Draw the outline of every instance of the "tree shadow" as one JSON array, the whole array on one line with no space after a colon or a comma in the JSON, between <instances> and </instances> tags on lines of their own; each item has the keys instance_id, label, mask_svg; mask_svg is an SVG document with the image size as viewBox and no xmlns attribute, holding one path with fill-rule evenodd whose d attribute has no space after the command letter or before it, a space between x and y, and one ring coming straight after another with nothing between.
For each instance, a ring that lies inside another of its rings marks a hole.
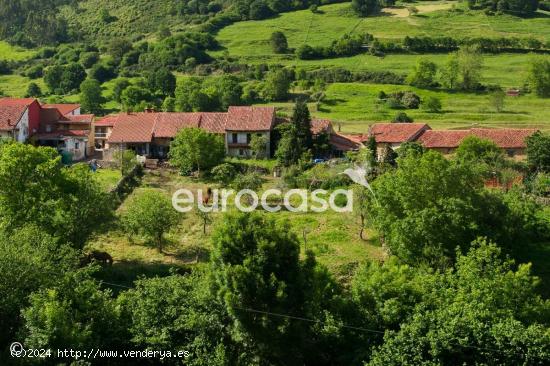
<instances>
[{"instance_id":1,"label":"tree shadow","mask_svg":"<svg viewBox=\"0 0 550 366\"><path fill-rule=\"evenodd\" d=\"M140 278L166 277L174 273L178 274L182 274L190 273L190 268L182 264L154 263L145 263L138 261L117 261L111 266L104 266L93 275L98 280L104 282L104 287L112 289L115 294L125 290L129 287L134 287L134 281Z\"/></svg>"},{"instance_id":2,"label":"tree shadow","mask_svg":"<svg viewBox=\"0 0 550 366\"><path fill-rule=\"evenodd\" d=\"M532 273L541 279L541 285L539 289L542 296L548 299L550 298L550 269L547 264L550 263L550 242L542 243L527 244L514 252L513 255L517 263L532 263Z\"/></svg>"}]
</instances>

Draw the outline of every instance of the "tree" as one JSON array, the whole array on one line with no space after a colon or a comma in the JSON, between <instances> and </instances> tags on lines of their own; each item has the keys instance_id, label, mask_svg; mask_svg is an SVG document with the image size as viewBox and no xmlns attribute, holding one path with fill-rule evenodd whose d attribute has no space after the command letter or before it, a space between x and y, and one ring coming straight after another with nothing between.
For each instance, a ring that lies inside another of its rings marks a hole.
<instances>
[{"instance_id":1,"label":"tree","mask_svg":"<svg viewBox=\"0 0 550 366\"><path fill-rule=\"evenodd\" d=\"M122 218L125 227L128 233L142 235L154 243L160 253L163 249L164 235L177 225L179 218L178 214L172 205L171 199L163 193L156 191L149 190L132 198Z\"/></svg>"},{"instance_id":2,"label":"tree","mask_svg":"<svg viewBox=\"0 0 550 366\"><path fill-rule=\"evenodd\" d=\"M85 80L87 76L86 72L82 66L78 63L72 63L64 67L59 88L66 94L79 89L81 83Z\"/></svg>"},{"instance_id":3,"label":"tree","mask_svg":"<svg viewBox=\"0 0 550 366\"><path fill-rule=\"evenodd\" d=\"M504 151L496 145L493 141L486 139L482 139L475 136L468 136L462 140L456 151L456 157L457 161L478 164L482 164L487 175L503 166L505 158L504 155Z\"/></svg>"},{"instance_id":4,"label":"tree","mask_svg":"<svg viewBox=\"0 0 550 366\"><path fill-rule=\"evenodd\" d=\"M255 0L250 3L250 7L249 18L253 20L259 20L267 18L272 15L272 12L270 8L269 8L264 0Z\"/></svg>"},{"instance_id":5,"label":"tree","mask_svg":"<svg viewBox=\"0 0 550 366\"><path fill-rule=\"evenodd\" d=\"M360 16L364 17L378 13L381 9L380 5L379 0L352 0L352 9Z\"/></svg>"},{"instance_id":6,"label":"tree","mask_svg":"<svg viewBox=\"0 0 550 366\"><path fill-rule=\"evenodd\" d=\"M12 143L3 145L0 150L0 221L6 231L14 230L26 224L35 225L46 233L70 243L77 248L82 248L90 234L110 218L110 198L103 190L86 164L77 164L68 169L62 166L60 156L55 149L47 147L34 147L30 145Z\"/></svg>"},{"instance_id":7,"label":"tree","mask_svg":"<svg viewBox=\"0 0 550 366\"><path fill-rule=\"evenodd\" d=\"M533 90L537 96L542 98L546 98L550 97L550 62L548 59L540 58L536 58L531 60L529 69L528 82L530 86L531 90Z\"/></svg>"},{"instance_id":8,"label":"tree","mask_svg":"<svg viewBox=\"0 0 550 366\"><path fill-rule=\"evenodd\" d=\"M504 105L505 93L501 88L498 89L491 93L489 97L491 105L492 105L497 113L499 113L504 109Z\"/></svg>"},{"instance_id":9,"label":"tree","mask_svg":"<svg viewBox=\"0 0 550 366\"><path fill-rule=\"evenodd\" d=\"M433 96L429 96L424 100L423 105L425 109L429 112L434 113L440 113L442 109L442 107L441 100L438 98Z\"/></svg>"},{"instance_id":10,"label":"tree","mask_svg":"<svg viewBox=\"0 0 550 366\"><path fill-rule=\"evenodd\" d=\"M404 112L398 112L394 118L393 117L392 123L412 123L414 120L410 117Z\"/></svg>"},{"instance_id":11,"label":"tree","mask_svg":"<svg viewBox=\"0 0 550 366\"><path fill-rule=\"evenodd\" d=\"M176 78L172 72L165 67L163 67L147 75L147 84L150 90L153 92L163 96L173 96L176 88Z\"/></svg>"},{"instance_id":12,"label":"tree","mask_svg":"<svg viewBox=\"0 0 550 366\"><path fill-rule=\"evenodd\" d=\"M224 75L216 81L217 91L220 99L219 103L223 111L227 110L231 106L241 105L242 103L241 97L243 93L243 89L240 83L238 78L232 75Z\"/></svg>"},{"instance_id":13,"label":"tree","mask_svg":"<svg viewBox=\"0 0 550 366\"><path fill-rule=\"evenodd\" d=\"M53 285L64 272L73 269L76 264L76 253L70 248L49 235L39 228L32 225L26 225L14 231L0 231L0 275L0 327L2 331L0 335L0 347L8 347L18 332L22 330L23 319L20 311L29 305L29 295L40 288Z\"/></svg>"},{"instance_id":14,"label":"tree","mask_svg":"<svg viewBox=\"0 0 550 366\"><path fill-rule=\"evenodd\" d=\"M132 50L133 46L129 40L122 38L113 38L110 42L107 47L107 51L113 58L118 65L125 54Z\"/></svg>"},{"instance_id":15,"label":"tree","mask_svg":"<svg viewBox=\"0 0 550 366\"><path fill-rule=\"evenodd\" d=\"M479 86L481 78L481 73L483 65L483 58L480 47L477 45L468 45L460 48L456 54L458 65L459 74L461 78L461 87L466 90L474 90Z\"/></svg>"},{"instance_id":16,"label":"tree","mask_svg":"<svg viewBox=\"0 0 550 366\"><path fill-rule=\"evenodd\" d=\"M312 148L312 144L311 119L308 107L306 103L302 101L298 100L295 104L292 117L290 122L295 125L298 142L302 147L304 151Z\"/></svg>"},{"instance_id":17,"label":"tree","mask_svg":"<svg viewBox=\"0 0 550 366\"><path fill-rule=\"evenodd\" d=\"M546 173L550 172L550 135L542 133L538 131L531 136L527 137L526 142L527 161L530 168L534 171L546 172Z\"/></svg>"},{"instance_id":18,"label":"tree","mask_svg":"<svg viewBox=\"0 0 550 366\"><path fill-rule=\"evenodd\" d=\"M421 58L417 63L412 72L408 77L408 84L421 88L428 88L434 86L436 73L437 73L437 65L427 59Z\"/></svg>"},{"instance_id":19,"label":"tree","mask_svg":"<svg viewBox=\"0 0 550 366\"><path fill-rule=\"evenodd\" d=\"M251 150L253 154L256 159L263 159L267 156L267 152L268 140L266 136L262 135L253 135L251 139L250 146Z\"/></svg>"},{"instance_id":20,"label":"tree","mask_svg":"<svg viewBox=\"0 0 550 366\"><path fill-rule=\"evenodd\" d=\"M225 144L222 136L207 132L199 128L185 128L180 130L174 139L171 143L169 153L171 164L179 168L182 173L187 174L195 170L201 173L201 171L208 172L214 167L221 163L225 155Z\"/></svg>"},{"instance_id":21,"label":"tree","mask_svg":"<svg viewBox=\"0 0 550 366\"><path fill-rule=\"evenodd\" d=\"M132 111L138 109L140 104L144 102L148 102L152 100L152 97L150 93L147 89L136 86L130 86L123 90L120 98L124 109L127 111Z\"/></svg>"},{"instance_id":22,"label":"tree","mask_svg":"<svg viewBox=\"0 0 550 366\"><path fill-rule=\"evenodd\" d=\"M286 71L282 69L277 69L275 70L271 70L267 73L264 85L263 92L264 98L270 101L283 101L287 99L289 95L289 91L291 82L288 76Z\"/></svg>"},{"instance_id":23,"label":"tree","mask_svg":"<svg viewBox=\"0 0 550 366\"><path fill-rule=\"evenodd\" d=\"M50 91L55 93L60 87L62 80L63 73L64 69L63 66L58 65L54 65L45 70L44 77L44 81Z\"/></svg>"},{"instance_id":24,"label":"tree","mask_svg":"<svg viewBox=\"0 0 550 366\"><path fill-rule=\"evenodd\" d=\"M102 91L100 83L94 79L87 79L81 84L80 88L81 92L80 97L80 103L83 110L90 113L97 114L101 113L102 109L102 104L104 103L104 99L102 95Z\"/></svg>"},{"instance_id":25,"label":"tree","mask_svg":"<svg viewBox=\"0 0 550 366\"><path fill-rule=\"evenodd\" d=\"M123 91L131 85L127 78L120 78L122 79L117 79L114 83L112 97L116 102L121 103L122 99L121 100Z\"/></svg>"},{"instance_id":26,"label":"tree","mask_svg":"<svg viewBox=\"0 0 550 366\"><path fill-rule=\"evenodd\" d=\"M185 79L178 83L175 93L175 102L176 110L181 112L202 111L207 111L212 109L211 106L212 103L208 95L205 94L202 89L202 81L198 78L188 78L190 79Z\"/></svg>"},{"instance_id":27,"label":"tree","mask_svg":"<svg viewBox=\"0 0 550 366\"><path fill-rule=\"evenodd\" d=\"M538 279L530 274L530 264L521 264L516 267L513 262L501 259L501 250L495 245L479 239L466 254L458 253L456 267L441 273L423 274L416 282L419 286L415 288L405 281L412 274L402 275L408 268L391 269L391 285L402 283L399 293L391 293L395 286L391 286L384 306L385 314L400 314L393 319L402 320L396 331L386 332L383 344L375 350L368 365L439 364L467 364L472 362L483 364L504 364L513 365L543 362L550 359L550 337L547 331L549 302L542 299L537 290ZM385 284L374 291L385 293ZM409 294L415 299L415 307L411 306ZM383 301L384 297L377 296L375 301Z\"/></svg>"},{"instance_id":28,"label":"tree","mask_svg":"<svg viewBox=\"0 0 550 366\"><path fill-rule=\"evenodd\" d=\"M224 307L211 292L210 276L208 272L196 269L189 274L183 276L174 274L166 277L142 278L135 282L135 288L121 294L117 301L128 316L129 321L128 328L132 344L139 349L169 349L186 350L193 356L186 359L186 363L193 366L208 365L214 365L219 366L231 364L237 354L244 358L245 348L232 341L226 331L228 323L228 317Z\"/></svg>"},{"instance_id":29,"label":"tree","mask_svg":"<svg viewBox=\"0 0 550 366\"><path fill-rule=\"evenodd\" d=\"M236 167L229 163L223 163L218 165L212 169L211 173L213 180L222 185L223 186L229 186L233 181L236 175Z\"/></svg>"},{"instance_id":30,"label":"tree","mask_svg":"<svg viewBox=\"0 0 550 366\"><path fill-rule=\"evenodd\" d=\"M32 82L30 83L29 83L26 94L26 98L27 97L37 98L42 96L42 92L40 88L36 83Z\"/></svg>"},{"instance_id":31,"label":"tree","mask_svg":"<svg viewBox=\"0 0 550 366\"><path fill-rule=\"evenodd\" d=\"M275 157L280 165L287 167L298 163L303 153L303 149L299 142L296 126L288 123L286 124L282 124L276 127L277 131L281 136L280 140L278 142L277 148L275 152Z\"/></svg>"},{"instance_id":32,"label":"tree","mask_svg":"<svg viewBox=\"0 0 550 366\"><path fill-rule=\"evenodd\" d=\"M286 53L288 49L288 44L287 39L283 32L278 31L274 32L273 32L270 39L271 45L273 52L279 54Z\"/></svg>"},{"instance_id":33,"label":"tree","mask_svg":"<svg viewBox=\"0 0 550 366\"><path fill-rule=\"evenodd\" d=\"M424 262L436 267L445 266L453 261L456 247L466 248L477 236L488 236L504 247L510 248L525 235L529 233L524 230L523 218L531 216L524 212L520 214L523 209L513 210L498 193L491 193L483 190L483 180L479 170L470 163L446 160L441 154L432 151L428 151L421 155L411 154L399 159L398 167L378 177L372 185L376 195L376 200L371 202L370 209L374 216L375 227L379 230L385 243L393 254L410 264Z\"/></svg>"},{"instance_id":34,"label":"tree","mask_svg":"<svg viewBox=\"0 0 550 366\"><path fill-rule=\"evenodd\" d=\"M441 80L444 86L450 89L454 89L456 85L459 75L459 65L457 56L454 53L448 60L445 65L441 72Z\"/></svg>"},{"instance_id":35,"label":"tree","mask_svg":"<svg viewBox=\"0 0 550 366\"><path fill-rule=\"evenodd\" d=\"M89 71L89 77L97 80L101 83L107 82L117 76L113 67L113 66L103 63L96 63Z\"/></svg>"},{"instance_id":36,"label":"tree","mask_svg":"<svg viewBox=\"0 0 550 366\"><path fill-rule=\"evenodd\" d=\"M286 224L277 224L275 220L267 216L256 213L251 214L240 213L224 216L223 220L213 233L212 238L214 246L212 266L215 293L219 302L223 304L230 318L230 333L233 339L252 346L259 359L268 360L274 364L319 364L319 352L308 352L308 343L320 335L310 327L308 322L297 322L284 317L272 316L267 313L299 315L306 318L323 319L329 316L328 305L336 290L330 278L326 276L324 270L318 269L313 258L310 254L304 262L300 261L298 239ZM310 362L296 360L309 358Z\"/></svg>"},{"instance_id":37,"label":"tree","mask_svg":"<svg viewBox=\"0 0 550 366\"><path fill-rule=\"evenodd\" d=\"M75 272L70 272L64 276L53 286L41 289L30 296L30 306L22 311L25 322L26 333L25 344L30 347L43 348L56 348L61 349L72 346L82 349L89 349L93 347L108 348L121 343L127 338L120 318L120 314L109 290L100 290L100 284L92 278L88 272L82 270Z\"/></svg>"}]
</instances>

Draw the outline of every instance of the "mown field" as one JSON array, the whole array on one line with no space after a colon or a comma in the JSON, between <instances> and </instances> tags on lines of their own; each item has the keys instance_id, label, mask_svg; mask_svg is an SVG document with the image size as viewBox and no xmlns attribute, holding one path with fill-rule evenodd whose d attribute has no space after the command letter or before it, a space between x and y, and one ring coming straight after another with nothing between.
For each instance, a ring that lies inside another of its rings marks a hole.
<instances>
[{"instance_id":1,"label":"mown field","mask_svg":"<svg viewBox=\"0 0 550 366\"><path fill-rule=\"evenodd\" d=\"M116 225L90 242L88 247L109 252L115 260L115 265L108 276L123 281L131 281L131 275L148 268L155 268L160 270L172 267L180 268L208 261L211 245L210 238L213 228L221 217L221 213L212 214L212 223L207 226L206 234L204 234L201 219L193 212L181 214L181 221L177 228L166 235L166 244L162 253L138 236L130 238ZM302 254L307 250L312 250L320 262L324 264L338 277L348 277L357 264L365 261L369 258L379 260L384 259L384 253L375 234L371 232L368 233L370 240L365 242L359 238L359 221L353 213L338 213L331 211L323 213L293 213L281 211L273 214L280 220L288 221L293 232L300 238ZM141 184L125 201L118 210L118 214L124 212L127 201L147 190L160 190L170 194L181 188L185 188L195 191L199 189L206 190L208 183L182 176L174 172L164 171L153 171L145 174ZM279 181L266 175L263 189L276 187ZM107 169L100 175L111 176Z\"/></svg>"},{"instance_id":2,"label":"mown field","mask_svg":"<svg viewBox=\"0 0 550 366\"><path fill-rule=\"evenodd\" d=\"M406 85L392 85L349 83L335 83L328 86L325 99L318 110L314 104L310 104L310 109L314 116L334 120L335 127L340 124L343 132L358 132L365 133L372 122L389 122L398 113L403 111L417 122L428 122L432 128L440 129L453 128L463 128L475 126L494 127L538 128L546 130L550 129L550 104L548 100L529 95L517 97L506 97L504 101L504 110L497 112L490 99L489 95L485 93L452 93L414 88ZM415 92L423 99L429 96L434 96L441 99L442 105L442 113L429 113L422 108L418 109L401 110L391 109L378 101L378 95L381 90L388 94L401 90L409 90ZM277 106L288 113L292 111L293 103L278 103Z\"/></svg>"},{"instance_id":3,"label":"mown field","mask_svg":"<svg viewBox=\"0 0 550 366\"><path fill-rule=\"evenodd\" d=\"M360 18L353 13L349 3L334 4L319 7L320 13L313 13L309 10L285 13L267 20L238 22L221 30L217 37L221 45L233 56L244 57L245 59L268 58L274 56L269 41L270 35L275 31L281 31L286 35L290 48L295 48L305 43L312 45L328 45L334 40L347 33L369 33L380 39L400 39L406 36L501 37L534 37L544 41L550 41L550 16L547 12L539 11L538 16L531 18L520 18L509 15L486 16L483 12L467 10L464 4L452 1L430 1L411 4L419 10L419 15L409 16L407 9L386 9L380 16Z\"/></svg>"}]
</instances>

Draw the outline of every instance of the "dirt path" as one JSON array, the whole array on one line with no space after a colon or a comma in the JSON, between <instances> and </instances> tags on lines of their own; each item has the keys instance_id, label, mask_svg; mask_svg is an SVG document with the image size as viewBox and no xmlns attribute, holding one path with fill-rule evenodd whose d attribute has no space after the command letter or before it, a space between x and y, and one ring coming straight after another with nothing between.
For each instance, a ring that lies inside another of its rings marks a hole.
<instances>
[{"instance_id":1,"label":"dirt path","mask_svg":"<svg viewBox=\"0 0 550 366\"><path fill-rule=\"evenodd\" d=\"M429 4L421 5L416 5L412 4L411 6L414 6L418 10L418 14L428 13L440 10L450 9L455 3L450 2L448 3ZM384 8L383 11L385 13L391 14L392 16L400 18L404 18L409 17L409 12L407 8Z\"/></svg>"}]
</instances>

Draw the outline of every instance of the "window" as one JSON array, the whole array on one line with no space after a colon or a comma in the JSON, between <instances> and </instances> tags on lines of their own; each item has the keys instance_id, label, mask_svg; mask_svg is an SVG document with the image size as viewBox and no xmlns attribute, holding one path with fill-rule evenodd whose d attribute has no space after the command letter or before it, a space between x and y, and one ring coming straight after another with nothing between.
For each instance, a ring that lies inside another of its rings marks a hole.
<instances>
[{"instance_id":1,"label":"window","mask_svg":"<svg viewBox=\"0 0 550 366\"><path fill-rule=\"evenodd\" d=\"M238 134L236 133L232 133L232 143L236 143L234 144L238 143Z\"/></svg>"},{"instance_id":2,"label":"window","mask_svg":"<svg viewBox=\"0 0 550 366\"><path fill-rule=\"evenodd\" d=\"M78 150L79 148L79 142L75 142L75 149Z\"/></svg>"},{"instance_id":3,"label":"window","mask_svg":"<svg viewBox=\"0 0 550 366\"><path fill-rule=\"evenodd\" d=\"M508 157L514 157L515 153L516 152L512 149L508 149L507 152Z\"/></svg>"},{"instance_id":4,"label":"window","mask_svg":"<svg viewBox=\"0 0 550 366\"><path fill-rule=\"evenodd\" d=\"M248 145L251 141L251 135L249 132L246 136L246 139Z\"/></svg>"},{"instance_id":5,"label":"window","mask_svg":"<svg viewBox=\"0 0 550 366\"><path fill-rule=\"evenodd\" d=\"M51 132L52 130L52 126L51 125L47 125L46 128L46 132Z\"/></svg>"}]
</instances>

